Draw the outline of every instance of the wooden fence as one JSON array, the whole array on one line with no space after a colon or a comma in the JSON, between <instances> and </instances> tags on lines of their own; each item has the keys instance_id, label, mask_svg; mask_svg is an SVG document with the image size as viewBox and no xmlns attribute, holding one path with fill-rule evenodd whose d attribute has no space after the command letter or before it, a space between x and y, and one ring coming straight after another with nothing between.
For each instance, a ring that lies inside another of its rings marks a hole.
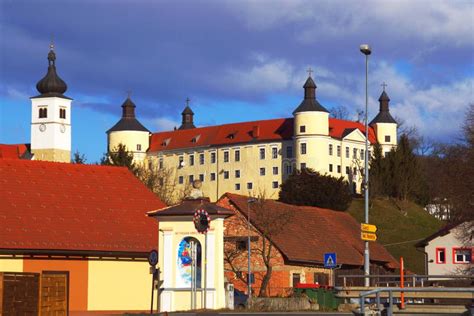
<instances>
[{"instance_id":1,"label":"wooden fence","mask_svg":"<svg viewBox=\"0 0 474 316\"><path fill-rule=\"evenodd\" d=\"M7 273L9 272L0 273L0 316L21 315L53 315L57 316L68 315L68 276L67 272L45 272L41 273Z\"/></svg>"}]
</instances>

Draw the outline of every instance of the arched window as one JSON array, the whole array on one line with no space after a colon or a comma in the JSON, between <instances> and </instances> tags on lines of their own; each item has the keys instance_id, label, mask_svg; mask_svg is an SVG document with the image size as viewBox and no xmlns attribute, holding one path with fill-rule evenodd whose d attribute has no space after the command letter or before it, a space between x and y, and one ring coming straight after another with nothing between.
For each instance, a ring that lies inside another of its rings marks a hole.
<instances>
[{"instance_id":1,"label":"arched window","mask_svg":"<svg viewBox=\"0 0 474 316\"><path fill-rule=\"evenodd\" d=\"M177 262L176 285L177 288L190 288L192 283L192 249L194 243L196 252L196 287L201 288L202 261L201 246L200 242L196 238L190 237L184 237L178 246Z\"/></svg>"},{"instance_id":2,"label":"arched window","mask_svg":"<svg viewBox=\"0 0 474 316\"><path fill-rule=\"evenodd\" d=\"M41 107L43 108L39 108L39 118L47 118L47 108Z\"/></svg>"}]
</instances>

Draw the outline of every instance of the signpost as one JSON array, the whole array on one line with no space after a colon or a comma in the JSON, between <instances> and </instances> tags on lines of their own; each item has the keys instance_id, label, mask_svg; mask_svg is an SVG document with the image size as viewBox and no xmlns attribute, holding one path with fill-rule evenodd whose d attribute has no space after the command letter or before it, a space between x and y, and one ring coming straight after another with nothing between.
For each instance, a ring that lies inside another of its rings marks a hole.
<instances>
[{"instance_id":1,"label":"signpost","mask_svg":"<svg viewBox=\"0 0 474 316\"><path fill-rule=\"evenodd\" d=\"M361 239L367 241L376 241L377 239L377 235L375 234L377 230L377 228L376 226L371 224L361 223Z\"/></svg>"},{"instance_id":2,"label":"signpost","mask_svg":"<svg viewBox=\"0 0 474 316\"><path fill-rule=\"evenodd\" d=\"M148 261L150 265L150 271L152 275L152 286L151 299L151 303L150 314L153 314L153 308L154 294L155 280L157 275L157 271L156 266L158 262L158 254L157 250L151 250L148 257Z\"/></svg>"}]
</instances>

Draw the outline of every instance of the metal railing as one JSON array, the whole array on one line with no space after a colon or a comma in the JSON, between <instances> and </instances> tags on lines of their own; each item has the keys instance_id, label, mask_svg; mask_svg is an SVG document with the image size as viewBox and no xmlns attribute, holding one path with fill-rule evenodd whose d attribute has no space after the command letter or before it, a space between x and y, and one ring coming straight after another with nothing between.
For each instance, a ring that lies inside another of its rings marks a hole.
<instances>
[{"instance_id":1,"label":"metal railing","mask_svg":"<svg viewBox=\"0 0 474 316\"><path fill-rule=\"evenodd\" d=\"M432 292L446 292L469 293L474 293L474 288L445 288L447 287L440 288L436 288L428 287L430 288L422 287L408 288L394 287L390 287L386 288L380 288L364 292L359 294L360 306L360 311L362 315L365 315L365 298L370 295L376 295L376 304L377 310L380 310L380 292L388 292L389 296L389 305L387 311L388 316L393 316L393 292L423 292L427 293Z\"/></svg>"},{"instance_id":2,"label":"metal railing","mask_svg":"<svg viewBox=\"0 0 474 316\"><path fill-rule=\"evenodd\" d=\"M415 287L418 281L422 288L425 281L429 281L435 279L474 279L474 275L424 275L410 274L408 275L404 275L404 277L407 281L403 285L411 286ZM387 282L379 281L375 284L387 284L387 286L391 283L399 284L400 282L393 281L389 281L389 279L399 280L401 275L395 274L387 274L385 275L372 275L368 276L370 279L387 279ZM368 277L364 275L339 275L338 278L343 278L343 287L347 287L347 279L363 279Z\"/></svg>"}]
</instances>

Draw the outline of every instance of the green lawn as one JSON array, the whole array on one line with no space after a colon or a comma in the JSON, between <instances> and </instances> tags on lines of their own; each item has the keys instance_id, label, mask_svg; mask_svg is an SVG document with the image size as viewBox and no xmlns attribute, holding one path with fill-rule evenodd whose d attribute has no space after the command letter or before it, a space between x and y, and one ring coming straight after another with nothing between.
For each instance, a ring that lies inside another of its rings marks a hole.
<instances>
[{"instance_id":1,"label":"green lawn","mask_svg":"<svg viewBox=\"0 0 474 316\"><path fill-rule=\"evenodd\" d=\"M378 228L377 234L379 242L399 261L400 256L404 256L405 267L411 271L420 274L424 274L424 255L414 247L417 241L430 235L443 226L443 222L436 219L425 211L417 204L410 202L403 202L386 199L374 199L369 212L369 222L376 225ZM348 210L349 213L360 222L364 219L364 199L354 199ZM401 243L403 244L389 245L395 243Z\"/></svg>"}]
</instances>

